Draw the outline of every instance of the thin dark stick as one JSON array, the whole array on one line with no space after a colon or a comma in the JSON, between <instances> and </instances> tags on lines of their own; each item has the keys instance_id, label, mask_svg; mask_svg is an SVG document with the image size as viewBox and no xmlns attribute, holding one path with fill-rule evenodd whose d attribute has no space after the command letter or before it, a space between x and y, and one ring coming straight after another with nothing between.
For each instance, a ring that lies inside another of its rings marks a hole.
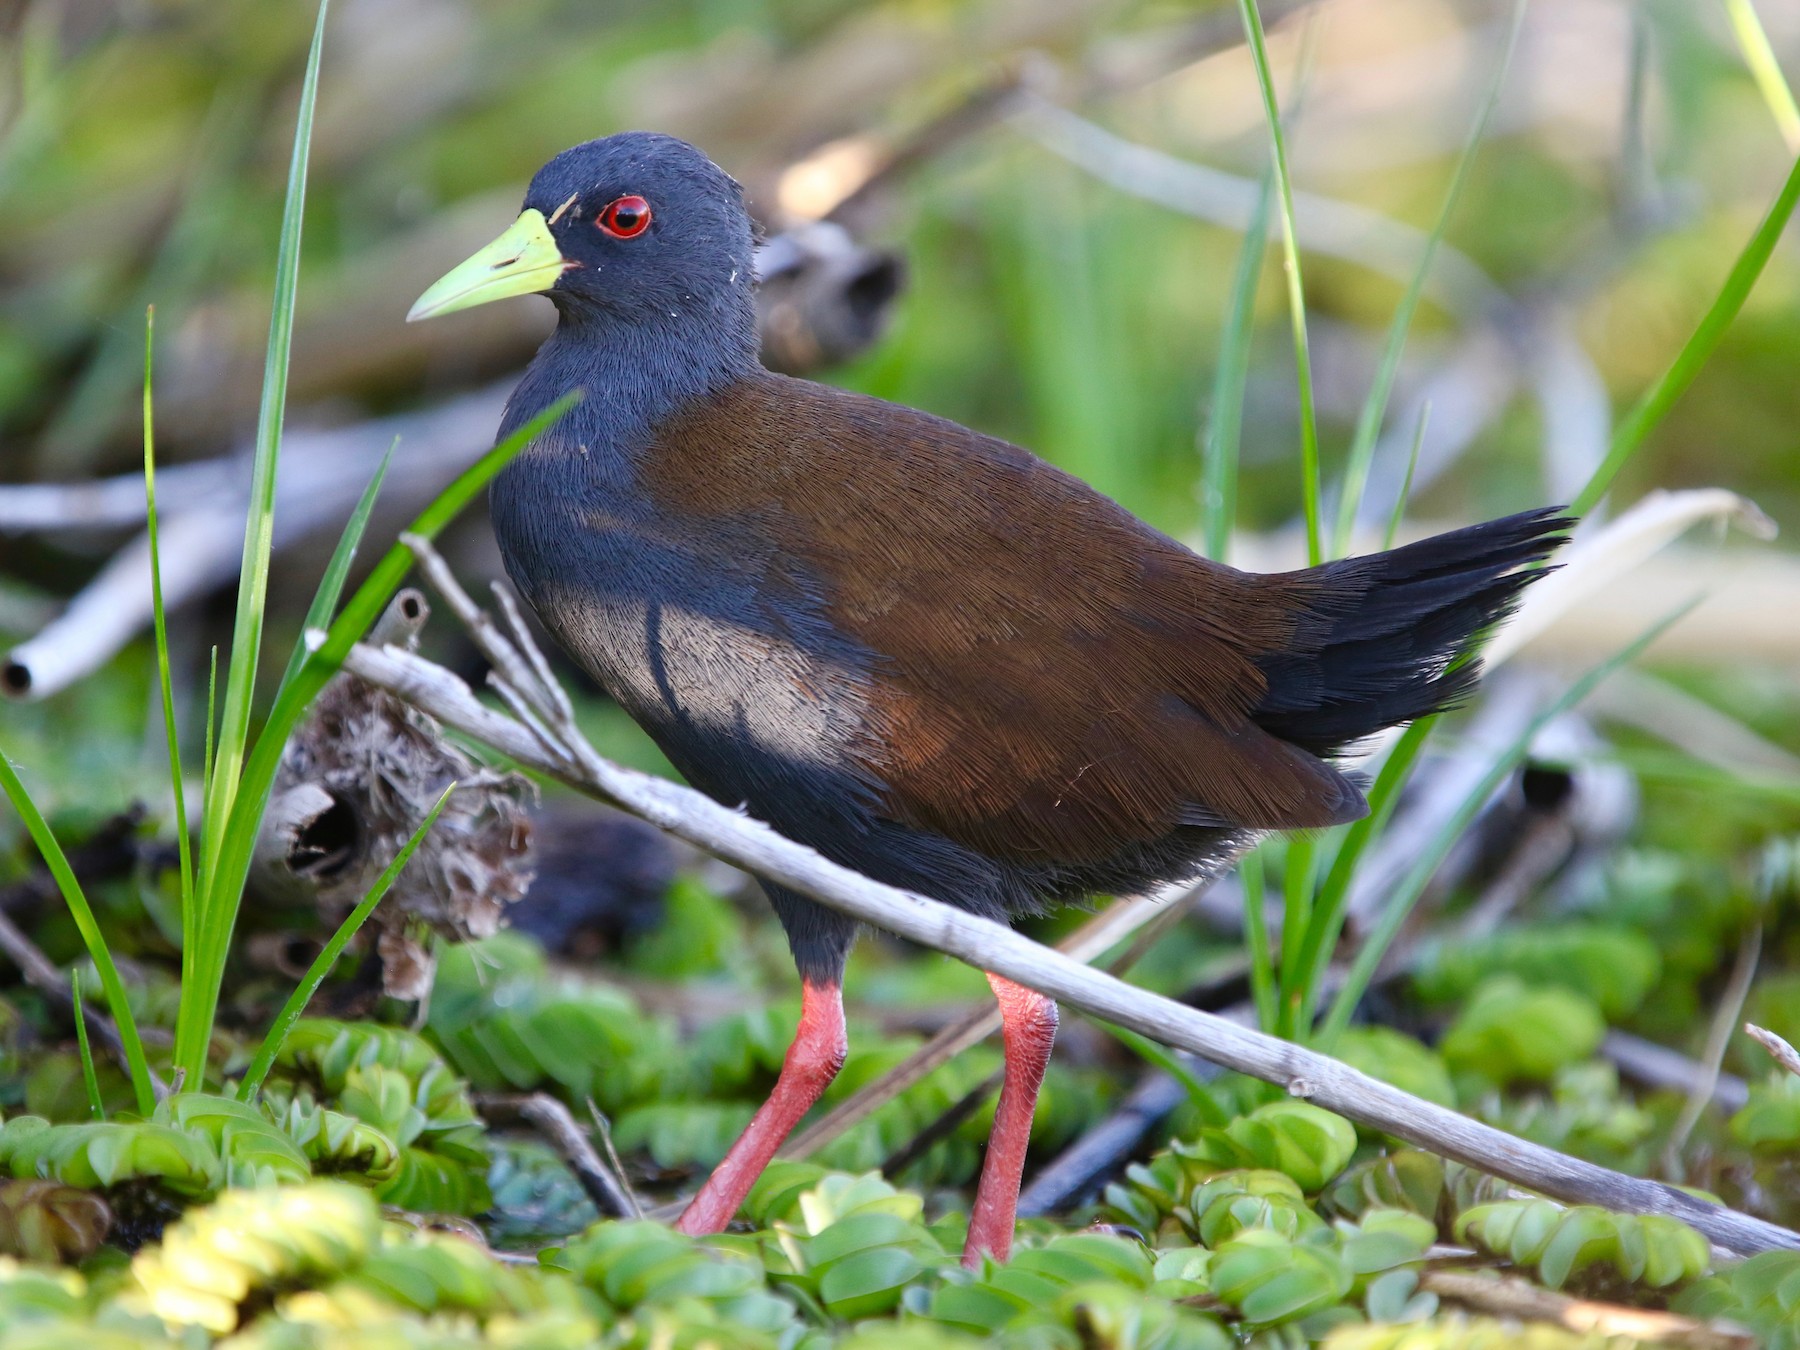
<instances>
[{"instance_id":1,"label":"thin dark stick","mask_svg":"<svg viewBox=\"0 0 1800 1350\"><path fill-rule=\"evenodd\" d=\"M1146 1073L1114 1112L1084 1134L1038 1172L1018 1198L1018 1216L1031 1217L1052 1213L1081 1201L1132 1157L1150 1131L1186 1100L1187 1088L1172 1075L1159 1070ZM1204 1081L1220 1073L1216 1066L1197 1061L1189 1067Z\"/></svg>"},{"instance_id":2,"label":"thin dark stick","mask_svg":"<svg viewBox=\"0 0 1800 1350\"><path fill-rule=\"evenodd\" d=\"M638 1212L621 1180L605 1165L567 1107L560 1101L544 1093L525 1094L480 1094L475 1102L486 1118L502 1123L518 1119L532 1126L568 1165L597 1209L604 1215L617 1218L635 1217Z\"/></svg>"},{"instance_id":3,"label":"thin dark stick","mask_svg":"<svg viewBox=\"0 0 1800 1350\"><path fill-rule=\"evenodd\" d=\"M891 1180L896 1178L938 1143L950 1137L962 1124L976 1113L1000 1085L1003 1071L997 1070L943 1112L939 1116L883 1162L880 1169L883 1176Z\"/></svg>"},{"instance_id":4,"label":"thin dark stick","mask_svg":"<svg viewBox=\"0 0 1800 1350\"><path fill-rule=\"evenodd\" d=\"M28 984L37 989L52 1003L72 1019L75 1015L75 1000L67 977L4 913L0 911L0 949L18 968ZM121 1066L129 1067L122 1039L111 1017L94 1003L82 1001L81 1013L84 1023ZM168 1095L169 1086L151 1070L151 1086L159 1101ZM144 1029L142 1038L147 1044L153 1041L152 1029Z\"/></svg>"}]
</instances>

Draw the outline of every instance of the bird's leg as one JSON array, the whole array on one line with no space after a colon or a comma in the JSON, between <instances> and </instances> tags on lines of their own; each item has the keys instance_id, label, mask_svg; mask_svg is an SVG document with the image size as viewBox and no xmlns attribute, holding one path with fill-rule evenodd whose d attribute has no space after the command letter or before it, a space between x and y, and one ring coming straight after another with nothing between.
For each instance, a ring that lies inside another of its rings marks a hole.
<instances>
[{"instance_id":1,"label":"bird's leg","mask_svg":"<svg viewBox=\"0 0 1800 1350\"><path fill-rule=\"evenodd\" d=\"M802 1008L799 1022L773 1091L676 1223L677 1230L694 1235L722 1232L779 1147L839 1073L848 1052L840 983L805 980L802 987Z\"/></svg>"},{"instance_id":2,"label":"bird's leg","mask_svg":"<svg viewBox=\"0 0 1800 1350\"><path fill-rule=\"evenodd\" d=\"M962 1258L964 1267L979 1268L984 1252L1004 1261L1010 1253L1019 1191L1036 1102L1051 1054L1058 1019L1055 1003L1049 997L992 973L987 976L1001 1009L1004 1056L1003 1080Z\"/></svg>"}]
</instances>

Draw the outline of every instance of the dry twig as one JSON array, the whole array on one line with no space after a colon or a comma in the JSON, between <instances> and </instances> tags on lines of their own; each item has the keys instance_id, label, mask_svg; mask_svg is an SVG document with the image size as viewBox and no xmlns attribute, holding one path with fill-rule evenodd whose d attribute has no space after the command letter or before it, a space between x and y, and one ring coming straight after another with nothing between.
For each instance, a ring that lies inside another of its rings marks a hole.
<instances>
[{"instance_id":1,"label":"dry twig","mask_svg":"<svg viewBox=\"0 0 1800 1350\"><path fill-rule=\"evenodd\" d=\"M1778 1064L1792 1074L1800 1075L1800 1052L1778 1034L1752 1023L1745 1023L1744 1030L1768 1051Z\"/></svg>"},{"instance_id":2,"label":"dry twig","mask_svg":"<svg viewBox=\"0 0 1800 1350\"><path fill-rule=\"evenodd\" d=\"M1743 1328L1706 1322L1678 1314L1580 1299L1539 1287L1525 1280L1460 1271L1431 1270L1422 1275L1420 1287L1444 1299L1491 1316L1552 1323L1572 1331L1703 1350L1756 1350L1756 1338Z\"/></svg>"},{"instance_id":3,"label":"dry twig","mask_svg":"<svg viewBox=\"0 0 1800 1350\"><path fill-rule=\"evenodd\" d=\"M943 1028L896 1066L843 1101L809 1127L791 1138L777 1156L802 1159L812 1155L957 1055L988 1038L1001 1027L997 1007L981 1007ZM1077 961L1090 962L1153 920L1192 896L1194 888L1182 886L1120 901L1093 918L1059 944L1057 949Z\"/></svg>"},{"instance_id":4,"label":"dry twig","mask_svg":"<svg viewBox=\"0 0 1800 1350\"><path fill-rule=\"evenodd\" d=\"M1701 1071L1691 1086L1686 1101L1665 1145L1662 1157L1662 1173L1677 1182L1683 1178L1682 1154L1688 1139L1708 1104L1712 1102L1725 1053L1729 1046L1732 1029L1740 1018L1756 972L1763 941L1763 926L1757 922L1745 933L1740 943L1728 981L1709 1029L1707 1040L1698 1065Z\"/></svg>"},{"instance_id":5,"label":"dry twig","mask_svg":"<svg viewBox=\"0 0 1800 1350\"><path fill-rule=\"evenodd\" d=\"M532 1126L566 1162L598 1210L607 1217L632 1218L640 1212L622 1179L602 1160L566 1105L546 1093L526 1094L479 1094L475 1102L485 1117L503 1124L518 1119Z\"/></svg>"}]
</instances>

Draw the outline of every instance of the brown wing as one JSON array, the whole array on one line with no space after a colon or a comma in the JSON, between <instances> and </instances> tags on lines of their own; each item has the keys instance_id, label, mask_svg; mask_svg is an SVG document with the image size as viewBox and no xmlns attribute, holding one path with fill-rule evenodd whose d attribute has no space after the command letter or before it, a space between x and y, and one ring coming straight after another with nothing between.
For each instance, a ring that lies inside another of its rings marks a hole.
<instances>
[{"instance_id":1,"label":"brown wing","mask_svg":"<svg viewBox=\"0 0 1800 1350\"><path fill-rule=\"evenodd\" d=\"M1160 838L1180 824L1281 828L1319 827L1360 814L1360 797L1346 780L1318 759L1260 730L1247 716L1266 686L1254 658L1288 640L1297 609L1294 577L1258 577L1204 561L1080 482L1020 449L921 412L774 375L744 384L659 434L651 489L700 514L773 513L785 548L825 583L831 619L884 657L866 756L887 788L894 818L933 830L996 857L1071 862L1106 856L1126 843Z\"/></svg>"}]
</instances>

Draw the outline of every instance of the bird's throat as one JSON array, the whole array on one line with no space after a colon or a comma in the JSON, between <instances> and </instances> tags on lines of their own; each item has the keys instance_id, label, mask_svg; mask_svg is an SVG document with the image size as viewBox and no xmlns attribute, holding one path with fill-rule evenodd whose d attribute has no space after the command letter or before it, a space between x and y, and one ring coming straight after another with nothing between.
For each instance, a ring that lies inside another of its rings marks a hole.
<instances>
[{"instance_id":1,"label":"bird's throat","mask_svg":"<svg viewBox=\"0 0 1800 1350\"><path fill-rule=\"evenodd\" d=\"M759 371L753 303L748 293L710 304L628 319L588 305L559 303L559 327L539 350L509 405L503 436L573 389L582 399L557 431L545 438L545 450L630 459L650 442L658 425L670 415Z\"/></svg>"},{"instance_id":2,"label":"bird's throat","mask_svg":"<svg viewBox=\"0 0 1800 1350\"><path fill-rule=\"evenodd\" d=\"M580 400L496 476L490 491L490 516L509 572L535 607L556 609L559 585L590 589L647 568L660 573L664 587L673 584L667 569L694 552L683 520L660 506L646 489L646 459L653 453L658 429L669 417L759 371L751 315L727 324L714 312L671 312L652 322L630 322L595 310L562 306L559 327L537 352L509 403L498 435L503 439L572 390Z\"/></svg>"}]
</instances>

